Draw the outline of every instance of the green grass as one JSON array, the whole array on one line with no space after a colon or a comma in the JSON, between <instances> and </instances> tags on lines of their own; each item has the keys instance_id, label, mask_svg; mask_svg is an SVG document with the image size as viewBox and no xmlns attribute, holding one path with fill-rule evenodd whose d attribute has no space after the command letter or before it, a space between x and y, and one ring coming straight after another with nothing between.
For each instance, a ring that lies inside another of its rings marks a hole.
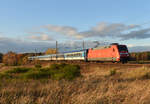
<instances>
[{"instance_id":1,"label":"green grass","mask_svg":"<svg viewBox=\"0 0 150 104\"><path fill-rule=\"evenodd\" d=\"M0 78L3 79L19 79L17 78L22 79L51 79L49 78L56 80L66 79L67 80L73 80L75 78L80 76L81 75L80 72L80 67L78 65L64 64L52 64L50 67L46 68L41 68L41 65L39 68L39 64L37 67L33 68L16 68L6 71L0 73Z\"/></svg>"}]
</instances>

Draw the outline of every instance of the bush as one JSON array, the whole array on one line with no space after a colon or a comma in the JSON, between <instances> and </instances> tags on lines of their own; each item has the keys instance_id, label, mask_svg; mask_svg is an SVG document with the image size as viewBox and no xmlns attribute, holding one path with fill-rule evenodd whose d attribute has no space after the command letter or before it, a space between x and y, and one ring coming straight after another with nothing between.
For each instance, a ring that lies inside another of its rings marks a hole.
<instances>
[{"instance_id":1,"label":"bush","mask_svg":"<svg viewBox=\"0 0 150 104\"><path fill-rule=\"evenodd\" d=\"M70 64L60 63L62 64L58 64L58 65L60 69L65 67L69 65Z\"/></svg>"},{"instance_id":2,"label":"bush","mask_svg":"<svg viewBox=\"0 0 150 104\"><path fill-rule=\"evenodd\" d=\"M71 80L78 76L80 76L80 67L77 65L69 65L65 67L64 66L64 70L63 68L65 75L65 79Z\"/></svg>"},{"instance_id":3,"label":"bush","mask_svg":"<svg viewBox=\"0 0 150 104\"><path fill-rule=\"evenodd\" d=\"M52 75L52 79L59 80L64 79L65 75L64 73L55 73Z\"/></svg>"},{"instance_id":4,"label":"bush","mask_svg":"<svg viewBox=\"0 0 150 104\"><path fill-rule=\"evenodd\" d=\"M43 67L39 64L36 64L35 67L36 68L40 68Z\"/></svg>"},{"instance_id":5,"label":"bush","mask_svg":"<svg viewBox=\"0 0 150 104\"><path fill-rule=\"evenodd\" d=\"M50 64L50 69L55 70L59 69L60 68L59 64L52 64L51 66Z\"/></svg>"},{"instance_id":6,"label":"bush","mask_svg":"<svg viewBox=\"0 0 150 104\"><path fill-rule=\"evenodd\" d=\"M17 54L13 52L9 52L3 56L3 63L6 65L10 65L14 66L17 65L17 60L18 62L17 58Z\"/></svg>"},{"instance_id":7,"label":"bush","mask_svg":"<svg viewBox=\"0 0 150 104\"><path fill-rule=\"evenodd\" d=\"M30 68L14 68L14 69L6 71L5 73L24 73L29 71L30 70L32 69Z\"/></svg>"},{"instance_id":8,"label":"bush","mask_svg":"<svg viewBox=\"0 0 150 104\"><path fill-rule=\"evenodd\" d=\"M0 74L0 78L17 78L32 79L38 79L51 78L57 80L65 79L68 80L72 80L77 77L81 75L80 72L80 67L78 65L62 64L54 64L52 65L48 68L42 68L37 65L36 68L15 68L11 70L6 71L2 74L1 72Z\"/></svg>"},{"instance_id":9,"label":"bush","mask_svg":"<svg viewBox=\"0 0 150 104\"><path fill-rule=\"evenodd\" d=\"M51 66L50 69L53 70L52 73L52 78L55 79L62 79L71 80L81 75L80 72L80 67L77 65L63 64L55 64Z\"/></svg>"},{"instance_id":10,"label":"bush","mask_svg":"<svg viewBox=\"0 0 150 104\"><path fill-rule=\"evenodd\" d=\"M112 76L116 74L116 70L115 69L111 69L109 73L110 76Z\"/></svg>"},{"instance_id":11,"label":"bush","mask_svg":"<svg viewBox=\"0 0 150 104\"><path fill-rule=\"evenodd\" d=\"M22 76L26 79L39 79L50 78L50 73L49 73L42 71L31 71L29 72L23 75L25 76Z\"/></svg>"}]
</instances>

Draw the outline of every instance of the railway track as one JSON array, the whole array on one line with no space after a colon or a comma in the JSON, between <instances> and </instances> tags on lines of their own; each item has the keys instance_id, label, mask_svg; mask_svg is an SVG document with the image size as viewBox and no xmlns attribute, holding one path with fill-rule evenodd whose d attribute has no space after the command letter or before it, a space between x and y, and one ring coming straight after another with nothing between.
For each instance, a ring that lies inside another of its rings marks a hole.
<instances>
[{"instance_id":1,"label":"railway track","mask_svg":"<svg viewBox=\"0 0 150 104\"><path fill-rule=\"evenodd\" d=\"M105 62L90 62L76 61L41 61L41 63L46 63L55 64L60 63L73 64L77 64L81 66L87 66L92 65L96 66L94 65L99 66L126 66L130 67L129 66L133 67L137 67L140 66L138 67L142 66L146 66L150 67L150 63L146 63L140 64L136 63L132 63L128 62L130 63L124 63L126 64L119 63Z\"/></svg>"}]
</instances>

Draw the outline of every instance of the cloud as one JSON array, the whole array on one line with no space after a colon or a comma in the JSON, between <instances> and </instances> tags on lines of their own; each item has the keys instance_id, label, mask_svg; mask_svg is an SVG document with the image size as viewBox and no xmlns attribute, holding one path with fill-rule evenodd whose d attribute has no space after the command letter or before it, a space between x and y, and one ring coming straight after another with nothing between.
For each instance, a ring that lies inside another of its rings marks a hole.
<instances>
[{"instance_id":1,"label":"cloud","mask_svg":"<svg viewBox=\"0 0 150 104\"><path fill-rule=\"evenodd\" d=\"M136 39L143 39L150 38L150 28L146 28L148 29L143 29L135 31L131 31L130 33L126 34L120 36L122 40Z\"/></svg>"},{"instance_id":2,"label":"cloud","mask_svg":"<svg viewBox=\"0 0 150 104\"><path fill-rule=\"evenodd\" d=\"M132 44L127 44L127 47L136 47Z\"/></svg>"},{"instance_id":3,"label":"cloud","mask_svg":"<svg viewBox=\"0 0 150 104\"><path fill-rule=\"evenodd\" d=\"M52 25L52 24L41 26L41 28L43 28L50 32L55 32L60 34L63 35L79 39L84 38L99 37L107 37L112 38L110 37L115 37L123 39L125 39L125 38L127 34L124 33L128 32L131 33L132 36L132 30L137 29L141 27L140 25L135 25L133 24L127 25L119 23L112 23L112 24L104 22L103 22L99 23L99 24L95 26L90 28L89 30L85 31L77 31L79 30L75 28L70 26L64 26ZM130 39L129 37L128 39Z\"/></svg>"},{"instance_id":4,"label":"cloud","mask_svg":"<svg viewBox=\"0 0 150 104\"><path fill-rule=\"evenodd\" d=\"M128 47L129 52L139 52L150 51L150 46L135 46L131 47Z\"/></svg>"},{"instance_id":5,"label":"cloud","mask_svg":"<svg viewBox=\"0 0 150 104\"><path fill-rule=\"evenodd\" d=\"M45 41L54 40L51 38L46 34L43 34L39 36L33 35L30 36L29 39L42 41Z\"/></svg>"},{"instance_id":6,"label":"cloud","mask_svg":"<svg viewBox=\"0 0 150 104\"><path fill-rule=\"evenodd\" d=\"M49 35L43 32L27 32L31 35L27 38L34 40L41 41L51 41L54 40L50 37L49 36Z\"/></svg>"},{"instance_id":7,"label":"cloud","mask_svg":"<svg viewBox=\"0 0 150 104\"><path fill-rule=\"evenodd\" d=\"M122 33L126 31L127 31L140 27L139 25L131 25L119 24L115 23L111 24L103 22L101 24L100 22L97 26L93 27L88 31L83 32L80 34L84 34L85 37L117 37L124 34Z\"/></svg>"},{"instance_id":8,"label":"cloud","mask_svg":"<svg viewBox=\"0 0 150 104\"><path fill-rule=\"evenodd\" d=\"M76 28L68 26L60 26L54 25L48 24L50 25L41 26L41 27L46 29L50 32L55 32L61 34L66 35L70 37L74 37L79 39L84 37L82 36L83 35L79 33Z\"/></svg>"}]
</instances>

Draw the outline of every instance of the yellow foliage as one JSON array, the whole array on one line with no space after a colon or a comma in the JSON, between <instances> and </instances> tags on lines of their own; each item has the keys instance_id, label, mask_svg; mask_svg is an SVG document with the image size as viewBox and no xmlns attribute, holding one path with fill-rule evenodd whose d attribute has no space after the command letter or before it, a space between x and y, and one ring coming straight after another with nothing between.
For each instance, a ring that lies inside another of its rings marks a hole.
<instances>
[{"instance_id":1,"label":"yellow foliage","mask_svg":"<svg viewBox=\"0 0 150 104\"><path fill-rule=\"evenodd\" d=\"M56 49L52 48L48 48L45 53L46 54L56 54L56 52L57 54Z\"/></svg>"},{"instance_id":2,"label":"yellow foliage","mask_svg":"<svg viewBox=\"0 0 150 104\"><path fill-rule=\"evenodd\" d=\"M13 52L9 52L3 56L3 63L6 65L17 65L17 60L18 62L17 55L17 54Z\"/></svg>"}]
</instances>

